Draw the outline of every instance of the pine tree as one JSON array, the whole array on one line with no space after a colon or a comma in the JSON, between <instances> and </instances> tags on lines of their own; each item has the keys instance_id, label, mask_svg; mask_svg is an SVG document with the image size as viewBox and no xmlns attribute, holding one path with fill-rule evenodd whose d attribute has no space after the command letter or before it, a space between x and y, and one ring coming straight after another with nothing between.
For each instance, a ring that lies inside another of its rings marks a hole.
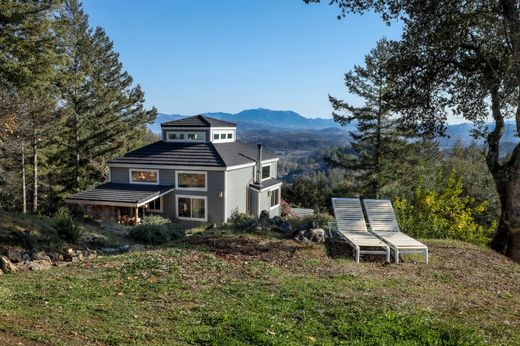
<instances>
[{"instance_id":1,"label":"pine tree","mask_svg":"<svg viewBox=\"0 0 520 346\"><path fill-rule=\"evenodd\" d=\"M395 176L395 166L400 157L404 157L403 152L408 144L403 138L405 134L399 126L397 118L393 112L391 104L386 101L385 97L391 90L391 82L386 78L385 65L390 57L391 42L382 39L377 45L365 58L365 66L356 66L345 75L345 82L348 92L364 99L364 104L360 106L354 106L345 101L329 96L330 101L334 110L334 120L344 126L352 123L356 124L356 131L350 131L352 150L347 153L338 149L328 160L331 165L345 168L357 181L357 192L367 197L380 198L383 189Z\"/></svg>"},{"instance_id":2,"label":"pine tree","mask_svg":"<svg viewBox=\"0 0 520 346\"><path fill-rule=\"evenodd\" d=\"M59 137L59 151L57 157L61 158L62 176L70 178L63 182L64 191L79 190L105 178L106 169L105 164L107 160L136 146L146 136L146 125L154 120L156 115L156 109L146 110L144 106L144 94L139 85L134 87L132 77L123 68L119 60L119 55L114 51L112 43L102 28L90 29L88 23L88 17L77 0L67 0L60 17L65 24L64 46L70 58L63 72L67 77L60 86L62 93L62 119L65 130Z\"/></svg>"}]
</instances>

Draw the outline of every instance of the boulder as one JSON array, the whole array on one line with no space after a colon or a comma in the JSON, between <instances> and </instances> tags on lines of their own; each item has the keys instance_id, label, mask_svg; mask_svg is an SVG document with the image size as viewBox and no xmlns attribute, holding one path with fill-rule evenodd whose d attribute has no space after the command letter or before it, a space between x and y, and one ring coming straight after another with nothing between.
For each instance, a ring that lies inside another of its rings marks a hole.
<instances>
[{"instance_id":1,"label":"boulder","mask_svg":"<svg viewBox=\"0 0 520 346\"><path fill-rule=\"evenodd\" d=\"M8 257L4 256L0 256L0 269L5 273L13 273L17 271L17 269L15 265L10 261Z\"/></svg>"},{"instance_id":2,"label":"boulder","mask_svg":"<svg viewBox=\"0 0 520 346\"><path fill-rule=\"evenodd\" d=\"M45 260L34 260L29 263L29 270L35 271L39 271L46 270L50 269L52 265L49 261Z\"/></svg>"},{"instance_id":3,"label":"boulder","mask_svg":"<svg viewBox=\"0 0 520 346\"><path fill-rule=\"evenodd\" d=\"M31 253L27 252L22 255L22 260L25 261L30 261L31 259Z\"/></svg>"},{"instance_id":4,"label":"boulder","mask_svg":"<svg viewBox=\"0 0 520 346\"><path fill-rule=\"evenodd\" d=\"M0 269L0 275L1 277L4 273L2 269Z\"/></svg>"},{"instance_id":5,"label":"boulder","mask_svg":"<svg viewBox=\"0 0 520 346\"><path fill-rule=\"evenodd\" d=\"M11 262L15 262L15 263L23 261L22 260L22 251L12 247L8 247L3 249L3 255L5 255Z\"/></svg>"},{"instance_id":6,"label":"boulder","mask_svg":"<svg viewBox=\"0 0 520 346\"><path fill-rule=\"evenodd\" d=\"M272 220L273 224L277 225L278 226L282 224L283 220L281 217L277 216L273 217Z\"/></svg>"},{"instance_id":7,"label":"boulder","mask_svg":"<svg viewBox=\"0 0 520 346\"><path fill-rule=\"evenodd\" d=\"M49 252L47 254L51 260L52 261L54 262L59 261L63 261L64 259L63 255L55 252Z\"/></svg>"},{"instance_id":8,"label":"boulder","mask_svg":"<svg viewBox=\"0 0 520 346\"><path fill-rule=\"evenodd\" d=\"M304 236L311 241L319 243L321 243L325 242L326 234L325 230L324 230L320 228L314 228L305 232Z\"/></svg>"},{"instance_id":9,"label":"boulder","mask_svg":"<svg viewBox=\"0 0 520 346\"><path fill-rule=\"evenodd\" d=\"M43 260L47 255L46 253L42 251L37 251L39 252L33 252L31 255L31 259L34 260Z\"/></svg>"},{"instance_id":10,"label":"boulder","mask_svg":"<svg viewBox=\"0 0 520 346\"><path fill-rule=\"evenodd\" d=\"M17 271L27 271L29 268L31 261L22 261L24 262L19 262L15 264Z\"/></svg>"},{"instance_id":11,"label":"boulder","mask_svg":"<svg viewBox=\"0 0 520 346\"><path fill-rule=\"evenodd\" d=\"M285 234L292 234L294 231L293 227L290 223L286 222L283 222L278 225L276 225L273 229L278 232Z\"/></svg>"}]
</instances>

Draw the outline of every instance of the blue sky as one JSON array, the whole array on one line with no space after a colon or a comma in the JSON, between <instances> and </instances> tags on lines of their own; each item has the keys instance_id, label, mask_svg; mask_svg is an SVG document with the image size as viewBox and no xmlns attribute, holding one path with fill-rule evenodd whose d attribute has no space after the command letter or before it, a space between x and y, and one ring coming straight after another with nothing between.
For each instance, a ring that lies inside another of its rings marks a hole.
<instances>
[{"instance_id":1,"label":"blue sky","mask_svg":"<svg viewBox=\"0 0 520 346\"><path fill-rule=\"evenodd\" d=\"M161 113L192 114L221 111L234 113L245 109L258 107L282 110L293 110L307 117L331 117L331 108L327 99L328 94L352 100L346 93L342 75L356 64L362 64L364 56L381 37L399 38L402 29L399 25L387 26L375 15L351 16L340 21L336 19L338 9L324 3L317 5L305 5L302 0L177 0L85 0L84 7L90 18L91 25L103 27L113 41L125 68L144 89L148 106L156 106Z\"/></svg>"}]
</instances>

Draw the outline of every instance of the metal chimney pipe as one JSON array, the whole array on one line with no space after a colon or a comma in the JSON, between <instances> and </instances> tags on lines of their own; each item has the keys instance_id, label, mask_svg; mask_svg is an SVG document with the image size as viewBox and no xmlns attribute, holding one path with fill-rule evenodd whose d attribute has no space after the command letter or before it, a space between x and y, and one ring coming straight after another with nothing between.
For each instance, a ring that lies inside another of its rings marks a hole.
<instances>
[{"instance_id":1,"label":"metal chimney pipe","mask_svg":"<svg viewBox=\"0 0 520 346\"><path fill-rule=\"evenodd\" d=\"M256 183L260 185L262 180L262 144L258 144L257 147L257 152L256 171Z\"/></svg>"}]
</instances>

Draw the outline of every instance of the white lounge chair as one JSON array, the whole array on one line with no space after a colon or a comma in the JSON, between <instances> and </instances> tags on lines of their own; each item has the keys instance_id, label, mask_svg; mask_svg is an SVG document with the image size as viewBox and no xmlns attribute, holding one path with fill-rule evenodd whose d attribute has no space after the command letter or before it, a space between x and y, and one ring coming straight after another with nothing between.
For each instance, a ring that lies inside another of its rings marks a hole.
<instances>
[{"instance_id":1,"label":"white lounge chair","mask_svg":"<svg viewBox=\"0 0 520 346\"><path fill-rule=\"evenodd\" d=\"M390 249L386 244L368 231L362 209L360 200L356 198L332 198L332 203L336 220L336 233L353 247L355 251L355 259L358 264L361 254L381 254L386 255L386 261L390 262Z\"/></svg>"},{"instance_id":2,"label":"white lounge chair","mask_svg":"<svg viewBox=\"0 0 520 346\"><path fill-rule=\"evenodd\" d=\"M381 200L365 199L363 202L368 219L370 231L383 241L388 244L395 254L395 262L399 264L399 254L424 254L426 262L428 264L428 249L426 245L416 240L401 232L398 225L391 202L388 200Z\"/></svg>"}]
</instances>

